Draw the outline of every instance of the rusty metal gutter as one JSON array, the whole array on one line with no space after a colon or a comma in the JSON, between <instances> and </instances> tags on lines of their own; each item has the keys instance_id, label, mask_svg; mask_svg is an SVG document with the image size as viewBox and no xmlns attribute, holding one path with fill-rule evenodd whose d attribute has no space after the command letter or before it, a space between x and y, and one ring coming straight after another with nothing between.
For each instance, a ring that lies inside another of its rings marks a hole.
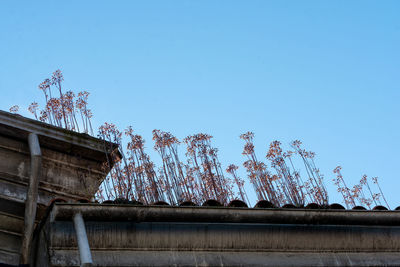
<instances>
[{"instance_id":1,"label":"rusty metal gutter","mask_svg":"<svg viewBox=\"0 0 400 267\"><path fill-rule=\"evenodd\" d=\"M253 223L276 224L300 224L323 225L368 225L391 226L400 226L400 211L375 211L353 210L327 210L289 209L227 208L225 207L189 207L155 206L115 205L91 204L70 204L56 203L50 215L51 221L70 221L76 213L80 212L86 221L124 221L147 222L199 222L222 223Z\"/></svg>"},{"instance_id":2,"label":"rusty metal gutter","mask_svg":"<svg viewBox=\"0 0 400 267\"><path fill-rule=\"evenodd\" d=\"M28 264L31 249L33 233L36 215L38 194L38 186L40 178L41 173L42 161L42 156L39 142L38 137L35 133L29 133L28 140L31 158L31 164L29 184L28 191L26 197L25 207L24 224L24 230L21 249L21 257L20 262L23 264Z\"/></svg>"}]
</instances>

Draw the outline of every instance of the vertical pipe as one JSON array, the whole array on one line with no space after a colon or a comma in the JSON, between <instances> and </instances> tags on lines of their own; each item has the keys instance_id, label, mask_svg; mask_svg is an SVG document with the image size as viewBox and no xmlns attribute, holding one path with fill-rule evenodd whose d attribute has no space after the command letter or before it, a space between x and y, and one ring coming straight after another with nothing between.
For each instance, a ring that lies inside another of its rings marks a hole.
<instances>
[{"instance_id":1,"label":"vertical pipe","mask_svg":"<svg viewBox=\"0 0 400 267\"><path fill-rule=\"evenodd\" d=\"M92 266L93 263L90 249L86 232L84 221L82 216L81 213L76 213L73 218L74 224L75 229L78 243L78 247L80 256L81 267L85 266Z\"/></svg>"},{"instance_id":2,"label":"vertical pipe","mask_svg":"<svg viewBox=\"0 0 400 267\"><path fill-rule=\"evenodd\" d=\"M38 187L41 171L41 164L42 158L40 146L39 142L38 137L35 133L30 133L28 137L28 142L30 150L31 160L30 173L28 190L27 192L25 205L24 224L24 232L22 242L21 251L21 255L20 264L29 264L29 260L32 243L32 239L36 215L37 204L38 194Z\"/></svg>"}]
</instances>

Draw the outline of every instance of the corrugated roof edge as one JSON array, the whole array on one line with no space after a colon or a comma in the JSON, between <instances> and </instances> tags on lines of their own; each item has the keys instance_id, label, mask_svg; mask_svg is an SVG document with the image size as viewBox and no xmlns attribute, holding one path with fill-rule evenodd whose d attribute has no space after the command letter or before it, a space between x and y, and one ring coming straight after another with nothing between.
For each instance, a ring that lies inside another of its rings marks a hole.
<instances>
[{"instance_id":1,"label":"corrugated roof edge","mask_svg":"<svg viewBox=\"0 0 400 267\"><path fill-rule=\"evenodd\" d=\"M307 210L328 210L359 211L400 211L400 206L399 206L393 210L389 210L387 207L380 205L376 206L371 209L368 209L362 206L356 206L351 209L347 209L342 205L337 203L333 203L327 206L322 206L316 203L310 203L305 206L298 207L292 204L286 204L280 207L275 206L270 202L266 200L261 200L256 203L254 207L250 207L244 202L240 200L236 199L225 205L213 199L208 200L199 205L191 201L184 201L177 205L170 205L168 202L160 201L147 205L139 201L134 200L130 200L122 198L118 198L114 200L106 200L101 203L97 202L91 202L85 198L75 203L88 203L92 204L113 205L122 205L145 206L160 206L183 207L208 207L231 208L238 208L261 209L275 209L280 210L284 209ZM59 202L67 203L66 200L55 199L54 202Z\"/></svg>"}]
</instances>

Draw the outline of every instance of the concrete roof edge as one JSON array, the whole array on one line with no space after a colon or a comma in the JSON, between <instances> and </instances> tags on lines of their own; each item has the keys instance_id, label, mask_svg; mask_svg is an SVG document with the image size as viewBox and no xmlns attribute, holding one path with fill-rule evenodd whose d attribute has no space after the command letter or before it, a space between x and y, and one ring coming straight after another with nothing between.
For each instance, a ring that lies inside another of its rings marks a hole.
<instances>
[{"instance_id":1,"label":"concrete roof edge","mask_svg":"<svg viewBox=\"0 0 400 267\"><path fill-rule=\"evenodd\" d=\"M118 144L107 142L84 133L80 133L69 130L25 117L0 110L0 127L0 133L2 133L10 136L10 128L27 134L31 133L35 133L40 137L41 145L52 147L55 142L62 143L100 152L104 152L104 141L110 146L112 151L107 151L110 153L113 151L117 152L120 156L118 149ZM52 143L47 141L52 140ZM24 137L19 136L20 139Z\"/></svg>"}]
</instances>

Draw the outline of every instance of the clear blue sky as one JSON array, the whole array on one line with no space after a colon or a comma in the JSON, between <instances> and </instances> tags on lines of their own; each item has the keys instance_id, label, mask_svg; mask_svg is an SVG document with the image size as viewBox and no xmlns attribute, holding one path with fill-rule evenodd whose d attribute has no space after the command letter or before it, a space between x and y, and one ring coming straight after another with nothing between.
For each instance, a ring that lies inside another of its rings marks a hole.
<instances>
[{"instance_id":1,"label":"clear blue sky","mask_svg":"<svg viewBox=\"0 0 400 267\"><path fill-rule=\"evenodd\" d=\"M122 128L130 125L147 140L147 150L157 162L157 156L152 150L151 131L156 128L172 132L179 138L199 132L205 132L214 136L214 145L219 148L219 155L224 167L231 163L241 165L245 158L241 155L243 144L238 135L246 131L254 131L256 135L256 152L263 159L269 143L276 139L287 145L293 139L301 139L306 147L317 153L317 164L325 175L331 194L331 202L340 201L331 182L332 170L338 165L343 166L343 173L350 184L358 181L365 172L370 176L379 176L382 186L392 208L400 205L399 142L400 89L400 1L62 1L2 1L0 7L0 109L7 110L16 103L25 109L34 100L44 101L37 85L59 67L63 71L66 89L91 91L89 103L95 115L94 124L99 125L106 121L113 122ZM239 173L246 175L242 166ZM24 109L20 114L28 115Z\"/></svg>"}]
</instances>

